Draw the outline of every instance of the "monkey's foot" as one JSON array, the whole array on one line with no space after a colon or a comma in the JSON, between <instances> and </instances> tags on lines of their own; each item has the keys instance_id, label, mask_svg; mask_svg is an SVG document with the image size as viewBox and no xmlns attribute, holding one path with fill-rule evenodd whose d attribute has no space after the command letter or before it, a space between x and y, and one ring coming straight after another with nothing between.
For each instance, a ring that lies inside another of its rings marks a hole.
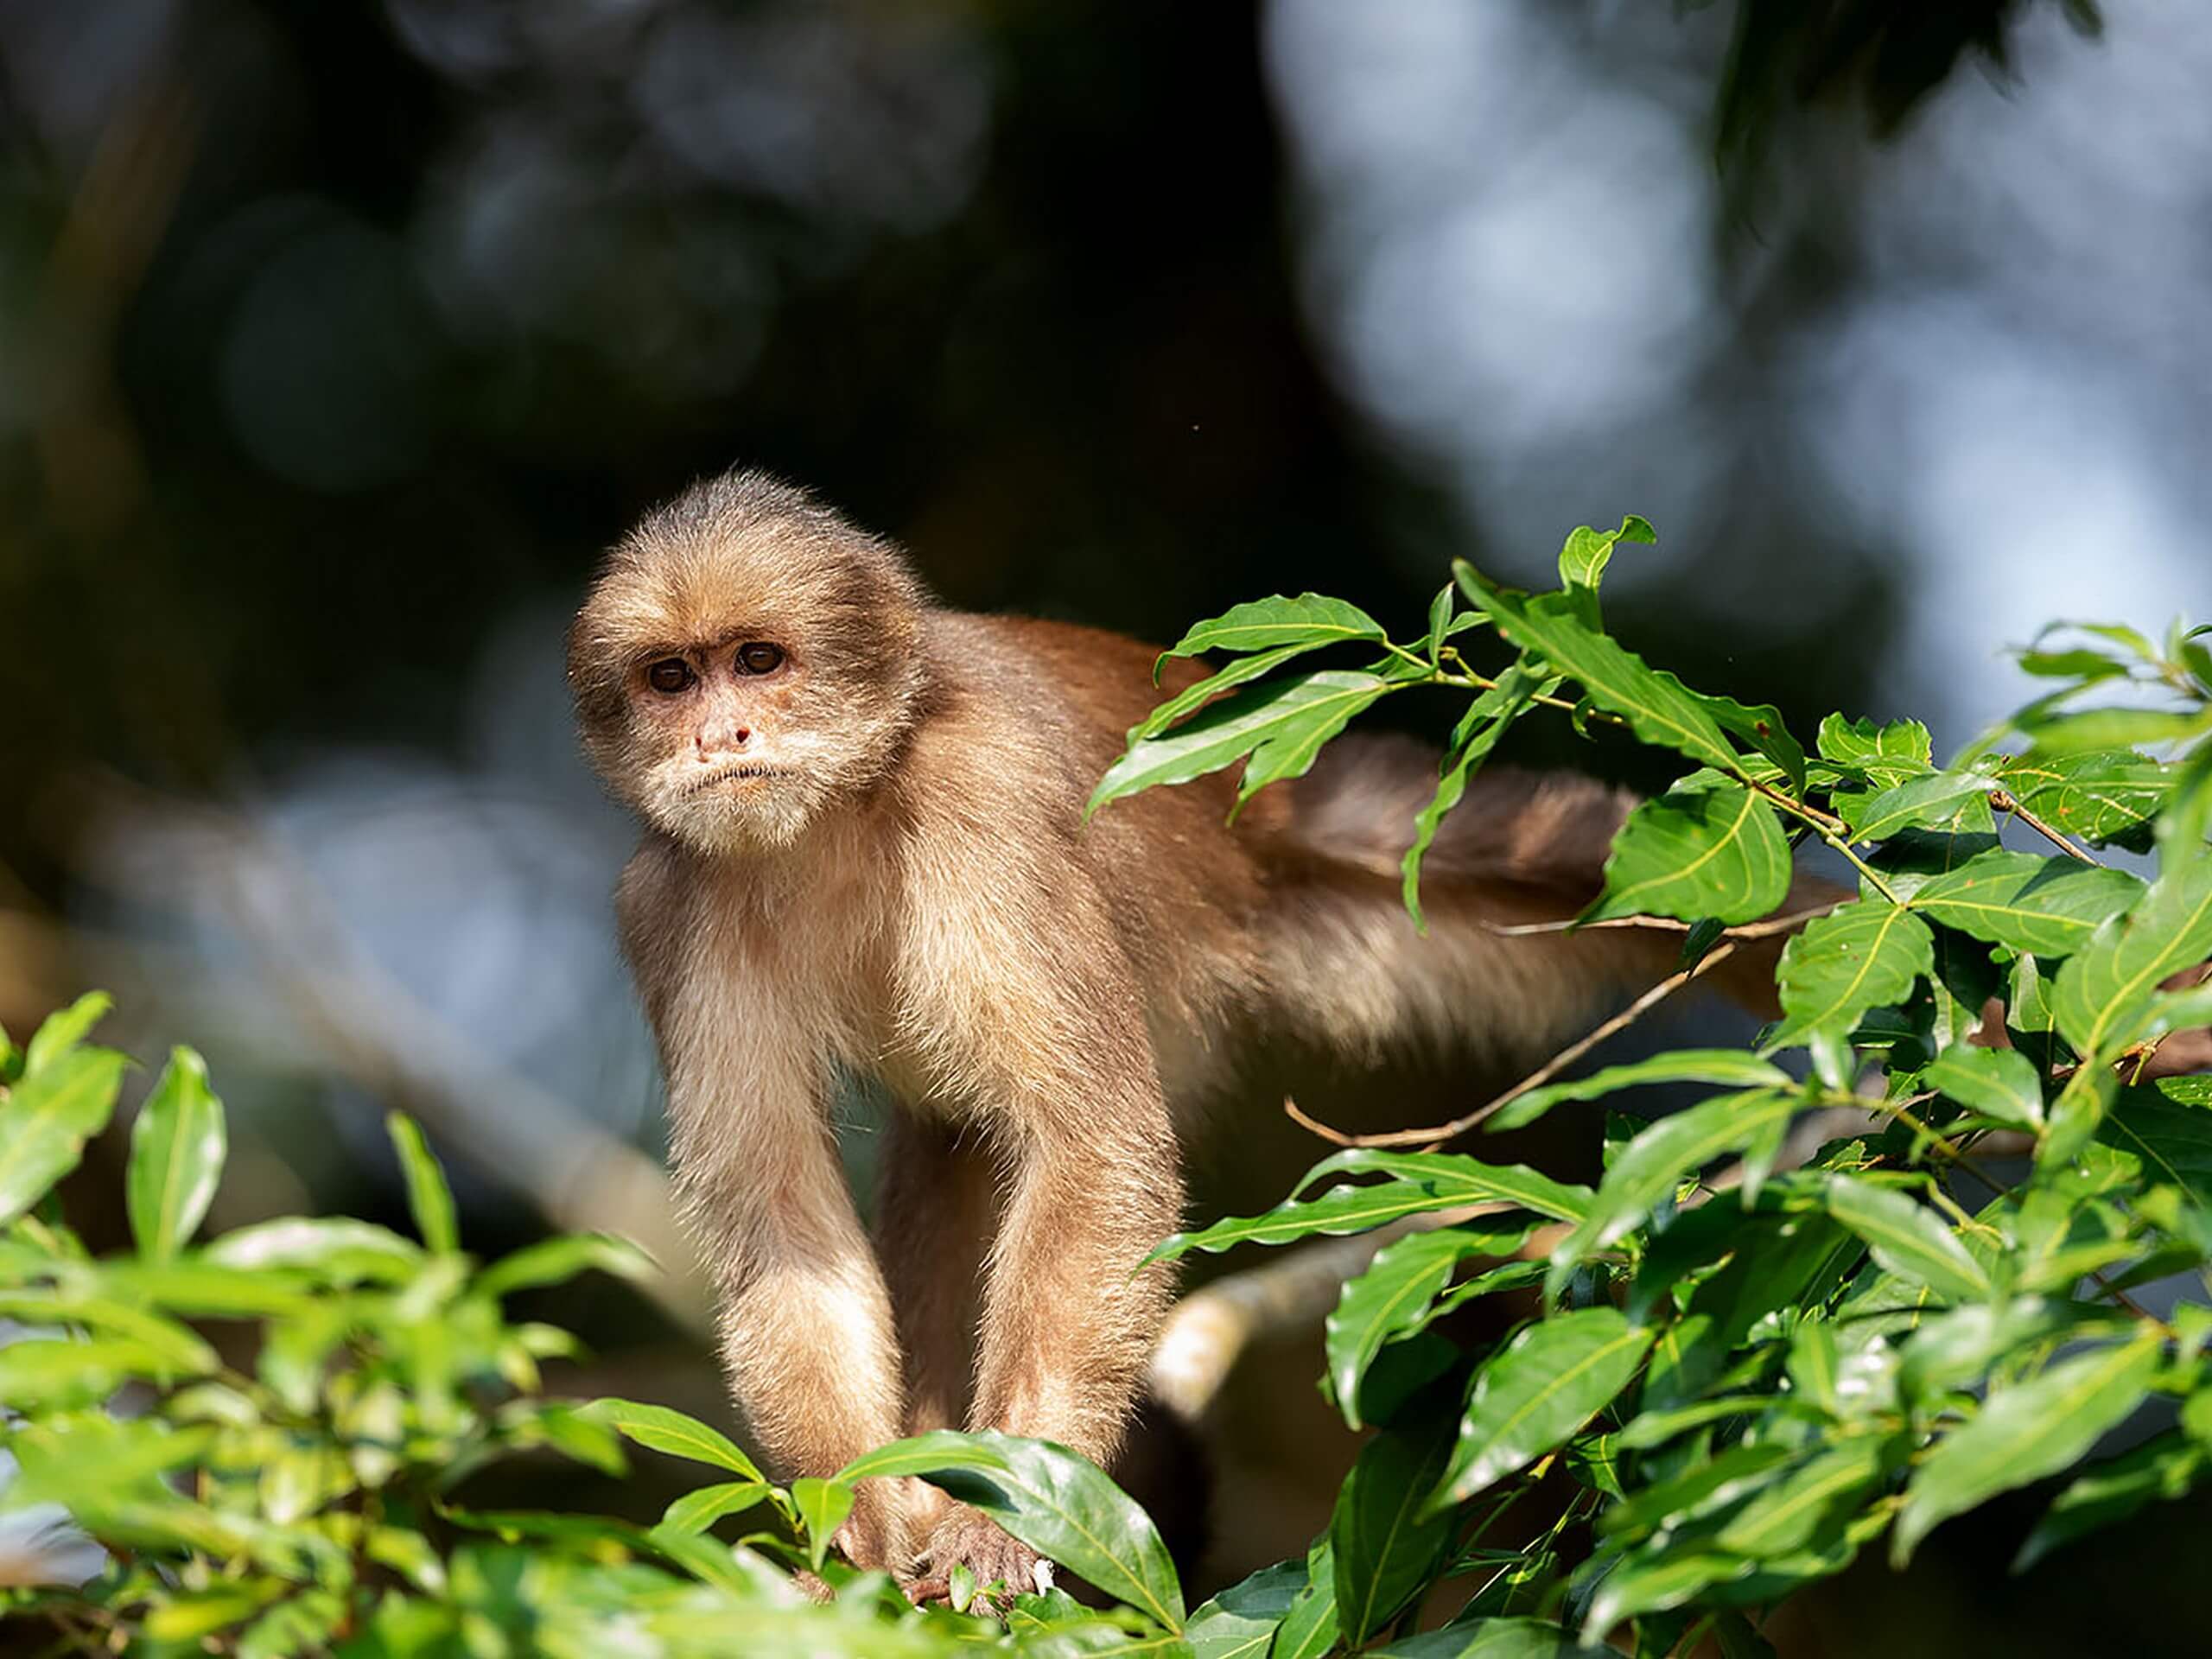
<instances>
[{"instance_id":1,"label":"monkey's foot","mask_svg":"<svg viewBox=\"0 0 2212 1659\"><path fill-rule=\"evenodd\" d=\"M932 1533L906 1592L916 1605L950 1599L951 1570L963 1564L971 1572L979 1588L1003 1582L1006 1598L1049 1588L1052 1580L1052 1564L1001 1529L998 1525L972 1510L961 1510L948 1516Z\"/></svg>"}]
</instances>

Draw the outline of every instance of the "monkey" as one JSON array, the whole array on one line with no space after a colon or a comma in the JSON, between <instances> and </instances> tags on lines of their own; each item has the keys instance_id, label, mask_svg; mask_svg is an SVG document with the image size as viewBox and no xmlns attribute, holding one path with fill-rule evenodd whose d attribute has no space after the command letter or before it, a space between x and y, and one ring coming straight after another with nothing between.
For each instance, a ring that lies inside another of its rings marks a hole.
<instances>
[{"instance_id":1,"label":"monkey","mask_svg":"<svg viewBox=\"0 0 2212 1659\"><path fill-rule=\"evenodd\" d=\"M1407 739L1348 734L1300 778L1258 792L1232 820L1232 773L1141 793L1084 818L1088 796L1156 698L1152 647L1071 623L961 613L931 599L901 551L800 488L753 470L705 480L645 517L607 556L569 632L569 675L587 757L643 829L616 892L619 934L662 1058L676 1185L715 1281L721 1363L757 1446L779 1476L826 1475L900 1434L957 1426L1053 1440L1104 1465L1115 1457L1173 1288L1169 1267L1139 1264L1182 1220L1181 1147L1255 1055L1290 1039L1363 1064L1424 1043L1498 1057L1544 1052L1603 1003L1666 972L1680 940L1622 931L1501 934L1499 925L1570 918L1598 889L1603 857L1633 797L1588 779L1485 770L1440 831L1425 865L1426 939L1401 907L1397 861L1437 780L1436 755ZM918 1597L940 1592L956 1565L1020 1591L1038 1581L1039 1557L981 1515L918 1483L869 1480L835 1541L856 1566L891 1569ZM861 1076L893 1098L872 1239L845 1185L830 1112L841 1080ZM1205 672L1178 662L1167 693Z\"/></svg>"}]
</instances>

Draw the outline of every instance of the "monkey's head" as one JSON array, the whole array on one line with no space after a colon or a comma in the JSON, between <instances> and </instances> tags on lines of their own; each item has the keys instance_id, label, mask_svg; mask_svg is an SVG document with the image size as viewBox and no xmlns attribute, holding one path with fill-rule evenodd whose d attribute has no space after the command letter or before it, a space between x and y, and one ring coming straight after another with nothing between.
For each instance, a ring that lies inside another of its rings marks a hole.
<instances>
[{"instance_id":1,"label":"monkey's head","mask_svg":"<svg viewBox=\"0 0 2212 1659\"><path fill-rule=\"evenodd\" d=\"M797 488L748 471L701 483L649 515L612 550L569 635L569 672L588 755L614 792L652 824L697 851L715 856L791 846L822 811L852 799L880 779L897 756L922 694L921 591L897 552Z\"/></svg>"}]
</instances>

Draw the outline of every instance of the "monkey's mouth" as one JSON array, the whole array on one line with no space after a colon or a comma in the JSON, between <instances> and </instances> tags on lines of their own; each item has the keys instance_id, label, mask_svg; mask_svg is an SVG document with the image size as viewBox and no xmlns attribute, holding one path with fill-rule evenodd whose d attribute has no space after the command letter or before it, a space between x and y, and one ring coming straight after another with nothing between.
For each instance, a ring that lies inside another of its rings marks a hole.
<instances>
[{"instance_id":1,"label":"monkey's mouth","mask_svg":"<svg viewBox=\"0 0 2212 1659\"><path fill-rule=\"evenodd\" d=\"M684 787L683 793L686 797L696 796L734 782L765 779L778 775L778 769L760 763L749 762L727 765L692 781Z\"/></svg>"}]
</instances>

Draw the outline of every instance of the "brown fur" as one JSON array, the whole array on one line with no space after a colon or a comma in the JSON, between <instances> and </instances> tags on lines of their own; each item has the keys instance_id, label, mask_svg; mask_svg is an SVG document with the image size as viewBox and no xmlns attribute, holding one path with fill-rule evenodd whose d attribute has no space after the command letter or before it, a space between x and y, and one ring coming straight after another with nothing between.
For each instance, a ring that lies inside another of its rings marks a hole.
<instances>
[{"instance_id":1,"label":"brown fur","mask_svg":"<svg viewBox=\"0 0 2212 1659\"><path fill-rule=\"evenodd\" d=\"M661 1046L678 1181L719 1281L726 1367L763 1450L784 1474L824 1474L902 1431L956 1421L1055 1439L1102 1461L1115 1452L1171 1287L1166 1268L1132 1269L1180 1217L1175 1108L1219 1095L1245 1054L1285 1033L1363 1059L1408 1046L1471 1046L1499 1058L1550 1045L1626 980L1648 981L1679 941L1616 932L1500 938L1483 924L1567 916L1590 894L1626 798L1586 782L1499 773L1480 779L1438 842L1425 887L1433 936L1420 938L1398 906L1396 855L1435 778L1433 757L1403 742L1344 741L1298 784L1262 792L1231 827L1230 776L1142 793L1083 822L1081 806L1157 693L1147 646L1078 626L957 614L929 604L895 552L789 486L747 473L704 483L647 519L612 555L572 631L569 669L589 755L646 829L618 893L623 940ZM908 1533L909 1494L868 1491L843 1541L861 1563L1022 1574L1033 1558L969 1516L931 1516L933 1534ZM823 1103L836 1067L880 1077L906 1109L890 1142L880 1267L843 1185ZM680 697L652 691L646 669L671 656L694 665L700 682ZM790 653L777 674L735 675L729 653L758 639Z\"/></svg>"}]
</instances>

